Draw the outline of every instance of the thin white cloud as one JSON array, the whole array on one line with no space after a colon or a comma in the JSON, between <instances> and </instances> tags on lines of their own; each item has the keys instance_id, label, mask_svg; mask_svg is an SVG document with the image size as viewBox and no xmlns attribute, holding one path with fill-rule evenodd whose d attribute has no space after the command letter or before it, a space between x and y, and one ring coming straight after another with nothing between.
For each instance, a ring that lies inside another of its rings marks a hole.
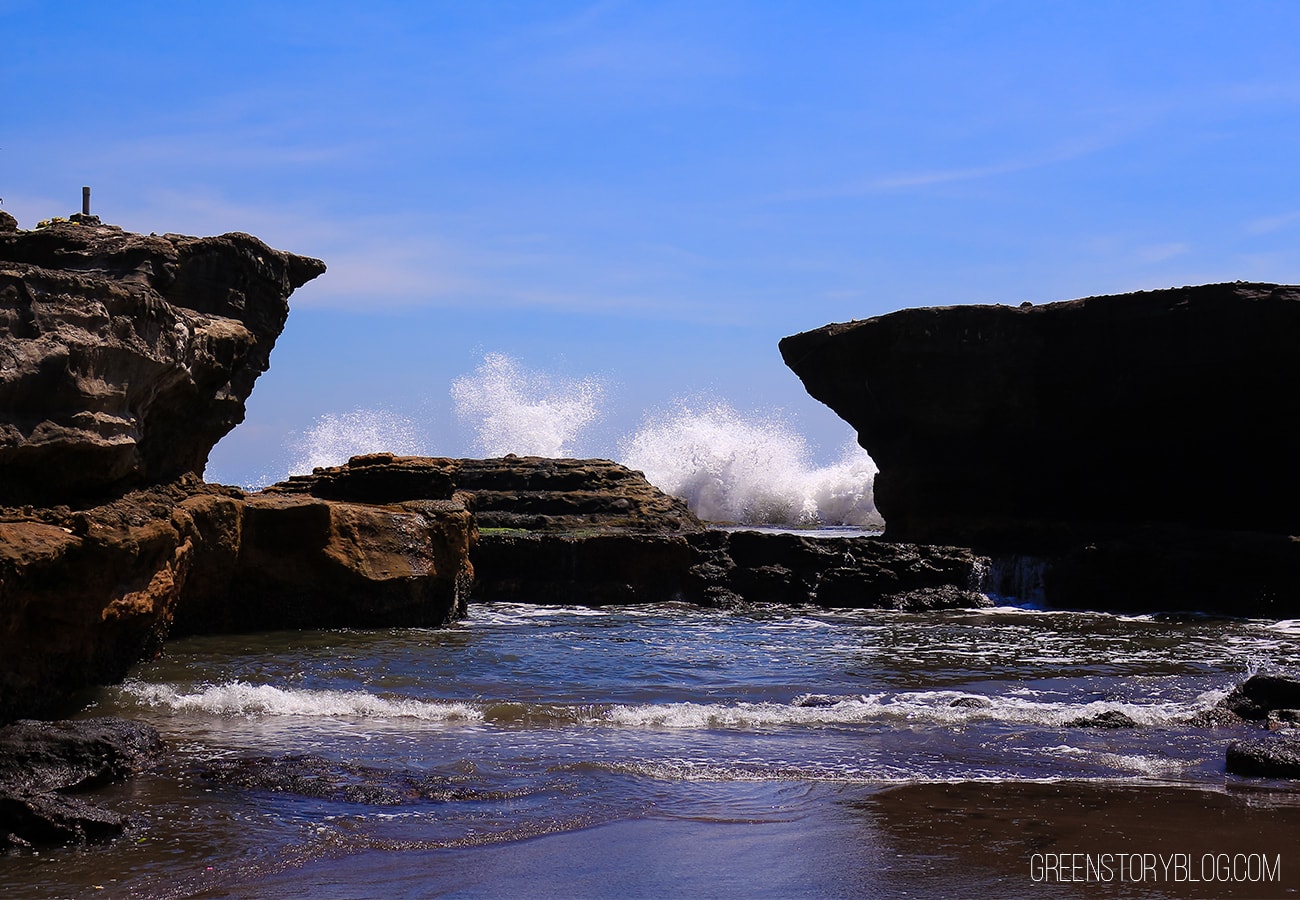
<instances>
[{"instance_id":1,"label":"thin white cloud","mask_svg":"<svg viewBox=\"0 0 1300 900\"><path fill-rule=\"evenodd\" d=\"M983 180L1066 163L1109 148L1120 142L1122 133L1115 129L1106 129L1096 134L1064 141L1037 154L1022 155L1005 160L981 165L959 166L881 175L818 188L781 193L767 199L777 202L844 198L925 188L942 184Z\"/></svg>"},{"instance_id":2,"label":"thin white cloud","mask_svg":"<svg viewBox=\"0 0 1300 900\"><path fill-rule=\"evenodd\" d=\"M160 191L149 194L133 206L118 209L107 220L134 230L210 235L233 231L252 233L278 249L323 259L328 271L294 294L295 308L389 310L421 308L496 309L534 309L706 322L729 314L724 303L705 307L654 283L658 266L576 255L544 234L528 233L497 236L491 245L446 237L429 218L415 214L379 214L343 219L315 207L261 206L203 192Z\"/></svg>"},{"instance_id":3,"label":"thin white cloud","mask_svg":"<svg viewBox=\"0 0 1300 900\"><path fill-rule=\"evenodd\" d=\"M1300 223L1300 210L1282 214L1259 218L1246 223L1245 230L1248 234L1259 235L1275 232Z\"/></svg>"},{"instance_id":4,"label":"thin white cloud","mask_svg":"<svg viewBox=\"0 0 1300 900\"><path fill-rule=\"evenodd\" d=\"M1186 242L1165 242L1139 247L1136 251L1136 256L1139 261L1145 263L1159 263L1189 253L1191 248Z\"/></svg>"}]
</instances>

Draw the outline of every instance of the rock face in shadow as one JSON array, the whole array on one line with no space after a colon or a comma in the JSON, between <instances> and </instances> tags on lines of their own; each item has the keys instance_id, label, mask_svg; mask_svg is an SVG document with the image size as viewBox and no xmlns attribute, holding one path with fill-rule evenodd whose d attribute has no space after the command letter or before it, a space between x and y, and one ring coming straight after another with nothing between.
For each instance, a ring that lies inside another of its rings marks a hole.
<instances>
[{"instance_id":1,"label":"rock face in shadow","mask_svg":"<svg viewBox=\"0 0 1300 900\"><path fill-rule=\"evenodd\" d=\"M1150 594L1181 595L1177 608L1289 616L1300 607L1294 592L1300 581L1300 495L1300 430L1292 426L1300 414L1300 357L1293 345L1300 328L1300 287L1231 283L1099 297L1035 306L967 306L908 310L786 337L780 352L811 393L851 424L880 469L873 493L892 540L960 544L986 552L1051 556L1071 570L1057 585L1080 584L1075 575L1091 573L1091 606L1146 608ZM1256 576L1240 583L1233 558L1250 555ZM1145 584L1129 592L1123 586L1147 573ZM1185 579L1180 559L1198 561Z\"/></svg>"},{"instance_id":2,"label":"rock face in shadow","mask_svg":"<svg viewBox=\"0 0 1300 900\"><path fill-rule=\"evenodd\" d=\"M1036 306L966 306L909 310L787 337L780 344L783 357L809 390L858 430L860 441L880 468L874 492L890 536L902 540L994 538L1000 525L1020 534L1035 523L1179 523L1229 530L1300 534L1300 430L1291 426L1300 410L1300 357L1293 344L1300 327L1300 287L1235 283L1107 296Z\"/></svg>"},{"instance_id":3,"label":"rock face in shadow","mask_svg":"<svg viewBox=\"0 0 1300 900\"><path fill-rule=\"evenodd\" d=\"M211 447L244 418L244 404L286 321L288 294L325 270L320 261L277 251L245 233L206 238L131 234L117 227L62 223L35 231L0 234L0 503L55 504L111 496L130 488L171 481L187 473L202 473Z\"/></svg>"}]
</instances>

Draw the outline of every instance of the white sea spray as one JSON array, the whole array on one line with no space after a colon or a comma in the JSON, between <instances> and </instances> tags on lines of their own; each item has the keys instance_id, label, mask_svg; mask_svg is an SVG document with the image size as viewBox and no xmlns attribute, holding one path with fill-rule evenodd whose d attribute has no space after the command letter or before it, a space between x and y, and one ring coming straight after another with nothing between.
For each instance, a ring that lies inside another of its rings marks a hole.
<instances>
[{"instance_id":1,"label":"white sea spray","mask_svg":"<svg viewBox=\"0 0 1300 900\"><path fill-rule=\"evenodd\" d=\"M875 528L884 524L874 505L872 489L877 467L866 452L850 441L832 465L814 465L811 446L778 411L741 413L723 399L675 400L668 409L646 416L637 430L619 442L618 461L640 471L659 489L684 499L696 514L707 521L784 526L842 525ZM529 369L511 356L490 352L473 372L455 379L450 390L456 414L473 432L475 451L482 456L527 455L567 458L584 452L584 436L603 416L608 390L598 377L574 379ZM341 465L354 455L373 452L428 453L415 420L386 409L358 409L324 415L294 443L292 473L306 473L319 466Z\"/></svg>"},{"instance_id":2,"label":"white sea spray","mask_svg":"<svg viewBox=\"0 0 1300 900\"><path fill-rule=\"evenodd\" d=\"M477 450L488 458L511 454L550 457L564 457L573 454L578 437L600 417L605 388L597 378L572 380L526 369L517 361L502 354L490 353L473 374L457 378L450 389L457 415L473 425Z\"/></svg>"},{"instance_id":3,"label":"white sea spray","mask_svg":"<svg viewBox=\"0 0 1300 900\"><path fill-rule=\"evenodd\" d=\"M780 525L812 524L878 526L883 523L873 504L872 488L876 467L868 455L854 444L845 447L837 463L822 468L812 464L809 443L776 413L743 415L721 400L679 400L667 411L647 417L638 431L620 444L621 462L645 473L648 480L666 492L684 498L696 514L709 521Z\"/></svg>"},{"instance_id":4,"label":"white sea spray","mask_svg":"<svg viewBox=\"0 0 1300 900\"><path fill-rule=\"evenodd\" d=\"M402 455L415 455L424 452L416 424L412 419L389 410L364 408L342 413L328 413L318 418L315 425L292 444L296 455L290 467L290 474L308 473L317 467L343 465L350 457L367 453L386 452Z\"/></svg>"}]
</instances>

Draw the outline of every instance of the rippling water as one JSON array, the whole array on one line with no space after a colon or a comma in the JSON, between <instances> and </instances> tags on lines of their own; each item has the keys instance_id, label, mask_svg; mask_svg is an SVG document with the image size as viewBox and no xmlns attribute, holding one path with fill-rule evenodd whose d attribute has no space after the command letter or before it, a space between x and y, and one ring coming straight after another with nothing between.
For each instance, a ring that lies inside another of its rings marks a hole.
<instances>
[{"instance_id":1,"label":"rippling water","mask_svg":"<svg viewBox=\"0 0 1300 900\"><path fill-rule=\"evenodd\" d=\"M1224 746L1243 732L1182 725L1255 670L1300 672L1300 624L999 609L921 614L772 608L727 612L675 605L594 609L481 604L460 625L442 630L289 632L180 640L86 711L144 719L161 729L172 751L160 771L109 791L108 802L141 818L143 829L111 845L0 859L5 896L236 897L615 896L954 896L982 885L1000 896L1042 896L1026 869L1030 844L994 851L967 826L1005 816L999 834L1016 835L1033 809L1059 844L1086 810L1114 804L1164 817L1171 835L1199 816L1215 829L1230 821L1296 847L1300 799L1287 784L1238 780L1223 773ZM293 753L427 777L446 791L399 805L375 805L219 784L201 775L215 761ZM1066 726L1072 718L1122 710L1142 727L1115 731ZM1048 789L1073 826L1042 812Z\"/></svg>"}]
</instances>

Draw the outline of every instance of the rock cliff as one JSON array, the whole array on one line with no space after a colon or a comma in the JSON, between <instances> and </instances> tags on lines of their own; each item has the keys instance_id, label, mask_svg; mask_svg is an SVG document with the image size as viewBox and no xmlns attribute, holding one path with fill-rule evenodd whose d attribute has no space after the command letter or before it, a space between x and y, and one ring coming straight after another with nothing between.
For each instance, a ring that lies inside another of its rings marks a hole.
<instances>
[{"instance_id":1,"label":"rock cliff","mask_svg":"<svg viewBox=\"0 0 1300 900\"><path fill-rule=\"evenodd\" d=\"M244 418L244 404L287 318L289 293L325 270L320 261L277 251L245 233L202 238L132 234L114 226L61 223L37 230L0 233L0 503L53 504L108 497L136 486L165 483L187 473L201 473L213 445Z\"/></svg>"},{"instance_id":2,"label":"rock cliff","mask_svg":"<svg viewBox=\"0 0 1300 900\"><path fill-rule=\"evenodd\" d=\"M212 446L244 417L244 404L286 320L288 294L325 270L319 261L278 251L244 233L208 238L133 234L92 219L21 232L9 219L0 230L0 660L0 722L23 715L52 715L64 710L82 687L120 679L131 665L160 648L181 593L195 564L211 553L203 531L235 502L228 492L202 485L199 477Z\"/></svg>"},{"instance_id":3,"label":"rock cliff","mask_svg":"<svg viewBox=\"0 0 1300 900\"><path fill-rule=\"evenodd\" d=\"M157 652L181 608L190 627L217 630L334 625L441 624L463 611L472 574L467 555L474 528L469 512L456 503L359 504L275 496L247 498L238 490L203 484L199 478L213 444L243 419L245 402L285 323L290 292L325 271L322 262L279 251L244 233L205 238L132 234L90 218L26 232L0 220L0 661L0 720L66 712L84 687L120 680L132 664Z\"/></svg>"},{"instance_id":4,"label":"rock cliff","mask_svg":"<svg viewBox=\"0 0 1300 900\"><path fill-rule=\"evenodd\" d=\"M1054 581L1063 592L1089 573L1094 606L1107 604L1106 590L1141 581L1119 604L1281 614L1277 600L1300 585L1300 546L1289 537L1300 533L1300 439L1300 356L1293 345L1300 330L1300 287L1231 283L1099 297L1035 306L966 306L909 310L787 337L779 344L783 358L812 394L850 423L879 468L874 494L891 540L962 544L994 552L1039 554L1065 561ZM1241 583L1240 558L1250 558L1263 568Z\"/></svg>"},{"instance_id":5,"label":"rock cliff","mask_svg":"<svg viewBox=\"0 0 1300 900\"><path fill-rule=\"evenodd\" d=\"M812 394L857 428L860 442L879 466L874 495L890 536L902 540L995 540L1004 524L1018 544L1046 523L1182 523L1194 526L1300 534L1300 430L1292 426L1300 411L1300 358L1294 340L1300 332L1300 287L1235 283L1097 297L1038 306L967 306L909 310L784 338L781 354Z\"/></svg>"}]
</instances>

